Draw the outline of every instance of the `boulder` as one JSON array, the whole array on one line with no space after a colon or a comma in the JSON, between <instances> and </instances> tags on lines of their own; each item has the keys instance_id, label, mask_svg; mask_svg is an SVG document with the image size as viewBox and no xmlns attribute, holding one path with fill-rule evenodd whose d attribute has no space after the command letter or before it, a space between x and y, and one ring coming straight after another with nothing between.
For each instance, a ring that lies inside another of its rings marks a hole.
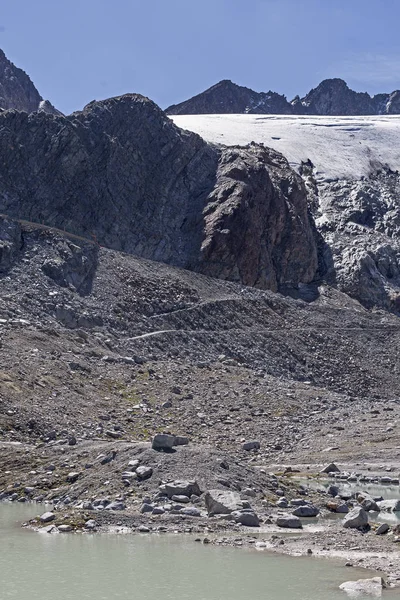
<instances>
[{"instance_id":1,"label":"boulder","mask_svg":"<svg viewBox=\"0 0 400 600\"><path fill-rule=\"evenodd\" d=\"M381 511L377 503L371 498L366 498L360 502L361 506L363 507L366 512L377 512Z\"/></svg>"},{"instance_id":2,"label":"boulder","mask_svg":"<svg viewBox=\"0 0 400 600\"><path fill-rule=\"evenodd\" d=\"M201 491L197 482L192 480L175 480L177 481L170 482L160 485L160 491L170 498L175 495L182 495L190 497L193 495L197 496L201 496Z\"/></svg>"},{"instance_id":3,"label":"boulder","mask_svg":"<svg viewBox=\"0 0 400 600\"><path fill-rule=\"evenodd\" d=\"M175 436L174 446L187 445L189 444L189 440L187 437L183 436Z\"/></svg>"},{"instance_id":4,"label":"boulder","mask_svg":"<svg viewBox=\"0 0 400 600\"><path fill-rule=\"evenodd\" d=\"M149 479L152 475L154 470L150 467L142 466L138 466L135 472L137 476L140 480L144 480Z\"/></svg>"},{"instance_id":5,"label":"boulder","mask_svg":"<svg viewBox=\"0 0 400 600\"><path fill-rule=\"evenodd\" d=\"M40 517L40 521L43 523L48 523L54 520L56 515L54 513L50 512L44 512Z\"/></svg>"},{"instance_id":6,"label":"boulder","mask_svg":"<svg viewBox=\"0 0 400 600\"><path fill-rule=\"evenodd\" d=\"M218 514L229 514L235 511L241 510L243 506L240 496L237 492L217 490L209 490L205 495L205 506L210 517Z\"/></svg>"},{"instance_id":7,"label":"boulder","mask_svg":"<svg viewBox=\"0 0 400 600\"><path fill-rule=\"evenodd\" d=\"M115 511L124 510L126 509L126 506L124 502L120 501L110 502L106 507L106 510L111 510Z\"/></svg>"},{"instance_id":8,"label":"boulder","mask_svg":"<svg viewBox=\"0 0 400 600\"><path fill-rule=\"evenodd\" d=\"M294 516L288 516L286 517L279 517L277 518L276 523L278 527L287 528L301 529L302 525L301 521L298 517Z\"/></svg>"},{"instance_id":9,"label":"boulder","mask_svg":"<svg viewBox=\"0 0 400 600\"><path fill-rule=\"evenodd\" d=\"M327 494L328 494L333 497L336 497L339 493L339 489L337 486L331 485L330 485L327 490Z\"/></svg>"},{"instance_id":10,"label":"boulder","mask_svg":"<svg viewBox=\"0 0 400 600\"><path fill-rule=\"evenodd\" d=\"M387 523L383 523L379 525L375 532L376 535L382 535L388 532L390 528L388 524Z\"/></svg>"},{"instance_id":11,"label":"boulder","mask_svg":"<svg viewBox=\"0 0 400 600\"><path fill-rule=\"evenodd\" d=\"M382 591L385 587L383 579L380 577L376 577L369 579L363 579L355 581L349 581L345 582L338 587L347 593L351 597L355 598L359 597L363 595L368 595L379 599L382 595Z\"/></svg>"},{"instance_id":12,"label":"boulder","mask_svg":"<svg viewBox=\"0 0 400 600\"><path fill-rule=\"evenodd\" d=\"M243 511L233 511L231 514L235 521L236 522L248 527L259 527L260 523L259 519L257 515L254 511L250 510Z\"/></svg>"},{"instance_id":13,"label":"boulder","mask_svg":"<svg viewBox=\"0 0 400 600\"><path fill-rule=\"evenodd\" d=\"M400 512L400 499L394 499L390 500L385 500L378 502L377 501L378 510L386 512Z\"/></svg>"},{"instance_id":14,"label":"boulder","mask_svg":"<svg viewBox=\"0 0 400 600\"><path fill-rule=\"evenodd\" d=\"M243 443L242 448L242 449L248 451L255 449L257 450L260 449L260 442L258 441L250 441Z\"/></svg>"},{"instance_id":15,"label":"boulder","mask_svg":"<svg viewBox=\"0 0 400 600\"><path fill-rule=\"evenodd\" d=\"M321 470L321 473L327 474L335 472L340 472L340 469L333 463L331 463L325 467Z\"/></svg>"},{"instance_id":16,"label":"boulder","mask_svg":"<svg viewBox=\"0 0 400 600\"><path fill-rule=\"evenodd\" d=\"M190 502L190 498L188 496L184 495L180 495L176 494L178 495L173 495L171 499L175 502L182 503L188 503Z\"/></svg>"},{"instance_id":17,"label":"boulder","mask_svg":"<svg viewBox=\"0 0 400 600\"><path fill-rule=\"evenodd\" d=\"M319 513L319 509L313 505L303 505L298 507L294 510L292 514L295 516L300 517L316 517Z\"/></svg>"},{"instance_id":18,"label":"boulder","mask_svg":"<svg viewBox=\"0 0 400 600\"><path fill-rule=\"evenodd\" d=\"M152 449L159 451L171 451L175 443L175 436L168 434L157 434L153 437L152 444Z\"/></svg>"},{"instance_id":19,"label":"boulder","mask_svg":"<svg viewBox=\"0 0 400 600\"><path fill-rule=\"evenodd\" d=\"M368 524L368 515L366 511L360 506L359 506L352 509L346 516L343 521L343 527L348 528L360 529L365 528Z\"/></svg>"},{"instance_id":20,"label":"boulder","mask_svg":"<svg viewBox=\"0 0 400 600\"><path fill-rule=\"evenodd\" d=\"M188 507L182 509L179 514L182 515L184 515L192 517L200 517L201 515L201 513L199 509L192 507Z\"/></svg>"}]
</instances>

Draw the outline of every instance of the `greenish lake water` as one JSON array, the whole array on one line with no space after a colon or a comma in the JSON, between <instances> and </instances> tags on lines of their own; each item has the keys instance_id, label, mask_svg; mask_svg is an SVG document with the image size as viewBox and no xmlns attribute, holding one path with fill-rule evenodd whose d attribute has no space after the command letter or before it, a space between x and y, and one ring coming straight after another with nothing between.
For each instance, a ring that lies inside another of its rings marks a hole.
<instances>
[{"instance_id":1,"label":"greenish lake water","mask_svg":"<svg viewBox=\"0 0 400 600\"><path fill-rule=\"evenodd\" d=\"M43 506L16 504L0 504L0 600L152 600L329 600L346 600L348 596L337 587L344 581L372 576L363 570L349 569L338 562L308 557L295 558L264 552L199 544L190 536L132 534L122 535L57 534L37 533L20 527L19 523L45 510Z\"/></svg>"}]
</instances>

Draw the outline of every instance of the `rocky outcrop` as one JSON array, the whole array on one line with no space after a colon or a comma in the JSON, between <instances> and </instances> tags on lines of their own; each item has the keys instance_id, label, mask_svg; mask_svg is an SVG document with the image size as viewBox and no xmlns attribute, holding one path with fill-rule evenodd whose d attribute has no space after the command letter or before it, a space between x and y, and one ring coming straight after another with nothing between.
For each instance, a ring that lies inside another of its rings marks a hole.
<instances>
[{"instance_id":1,"label":"rocky outcrop","mask_svg":"<svg viewBox=\"0 0 400 600\"><path fill-rule=\"evenodd\" d=\"M11 216L53 226L87 238L101 245L253 286L277 290L311 281L316 271L317 261L316 247L307 210L307 195L303 182L278 152L255 145L238 148L218 148L208 144L198 136L177 128L154 103L140 95L127 95L88 105L83 111L67 117L38 113L30 114L8 111L0 114L0 189L0 211ZM62 277L63 266L48 266L49 274Z\"/></svg>"},{"instance_id":2,"label":"rocky outcrop","mask_svg":"<svg viewBox=\"0 0 400 600\"><path fill-rule=\"evenodd\" d=\"M319 209L315 214L317 227L324 241L320 248L320 255L324 264L324 278L349 295L356 298L367 308L378 307L396 312L400 312L400 210L398 200L400 189L400 178L398 174L388 171L383 171L366 179L358 181L341 180L319 185Z\"/></svg>"},{"instance_id":3,"label":"rocky outcrop","mask_svg":"<svg viewBox=\"0 0 400 600\"><path fill-rule=\"evenodd\" d=\"M22 244L21 226L16 221L10 220L0 215L0 274L6 272L13 264L17 257Z\"/></svg>"},{"instance_id":4,"label":"rocky outcrop","mask_svg":"<svg viewBox=\"0 0 400 600\"><path fill-rule=\"evenodd\" d=\"M317 266L317 256L314 250L314 238L308 217L303 184L300 178L288 168L286 160L277 152L254 144L245 149L228 147L222 154L218 167L215 187L208 197L208 203L204 211L205 236L201 249L201 271L209 275L244 283L248 285L276 291L303 282L310 282L314 277Z\"/></svg>"},{"instance_id":5,"label":"rocky outcrop","mask_svg":"<svg viewBox=\"0 0 400 600\"><path fill-rule=\"evenodd\" d=\"M347 593L350 598L356 598L364 596L370 596L368 597L378 598L382 597L382 591L385 587L383 579L380 577L376 577L369 579L363 579L355 581L349 581L345 582L338 587Z\"/></svg>"},{"instance_id":6,"label":"rocky outcrop","mask_svg":"<svg viewBox=\"0 0 400 600\"><path fill-rule=\"evenodd\" d=\"M0 109L6 110L13 109L30 113L39 110L53 114L61 114L48 101L44 101L29 77L23 70L15 66L12 62L8 60L4 52L0 49Z\"/></svg>"},{"instance_id":7,"label":"rocky outcrop","mask_svg":"<svg viewBox=\"0 0 400 600\"><path fill-rule=\"evenodd\" d=\"M228 80L223 80L205 91L184 102L168 107L165 112L172 115L197 114L302 114L329 115L363 115L386 114L400 114L400 91L395 91L390 94L380 94L373 96L351 90L343 79L335 78L322 81L319 85L302 98L296 96L290 103L284 96L271 91L267 92L256 92L250 89L236 84Z\"/></svg>"}]
</instances>

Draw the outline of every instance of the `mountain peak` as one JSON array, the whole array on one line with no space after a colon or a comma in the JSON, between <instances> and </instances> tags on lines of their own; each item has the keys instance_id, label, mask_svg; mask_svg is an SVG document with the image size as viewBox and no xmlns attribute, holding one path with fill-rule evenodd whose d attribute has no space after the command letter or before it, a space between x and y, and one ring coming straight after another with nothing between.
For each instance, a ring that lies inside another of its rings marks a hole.
<instances>
[{"instance_id":1,"label":"mountain peak","mask_svg":"<svg viewBox=\"0 0 400 600\"><path fill-rule=\"evenodd\" d=\"M400 92L396 91L389 94L379 94L372 97L367 92L358 92L351 90L346 82L340 78L330 78L322 81L302 99L297 94L289 104L285 96L272 91L266 92L257 92L246 87L240 86L228 79L223 80L201 93L177 105L173 105L166 109L167 113L172 115L195 114L310 114L331 116L342 115L400 114Z\"/></svg>"},{"instance_id":2,"label":"mountain peak","mask_svg":"<svg viewBox=\"0 0 400 600\"><path fill-rule=\"evenodd\" d=\"M0 48L0 108L4 110L14 109L30 113L35 111L48 112L52 114L61 114L48 101L44 101L42 97L26 72L14 65L7 57L3 50Z\"/></svg>"}]
</instances>

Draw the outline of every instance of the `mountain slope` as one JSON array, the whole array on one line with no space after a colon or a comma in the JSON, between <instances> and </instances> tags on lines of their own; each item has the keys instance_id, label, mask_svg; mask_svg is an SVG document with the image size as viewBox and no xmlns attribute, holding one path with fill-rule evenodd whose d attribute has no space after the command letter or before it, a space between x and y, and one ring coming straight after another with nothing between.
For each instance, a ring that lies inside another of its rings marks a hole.
<instances>
[{"instance_id":1,"label":"mountain slope","mask_svg":"<svg viewBox=\"0 0 400 600\"><path fill-rule=\"evenodd\" d=\"M285 97L274 92L258 93L248 88L237 85L228 80L221 81L207 90L184 102L171 106L166 109L167 114L175 115L196 114L278 114L343 115L400 114L400 91L395 91L390 94L382 94L372 97L367 93L360 93L352 91L343 80L337 78L325 80L301 99L298 95L291 103L287 101Z\"/></svg>"},{"instance_id":2,"label":"mountain slope","mask_svg":"<svg viewBox=\"0 0 400 600\"><path fill-rule=\"evenodd\" d=\"M197 95L190 99L177 105L172 105L166 109L166 113L171 115L188 114L236 114L245 113L249 114L258 113L291 114L293 111L291 106L287 101L285 97L270 91L267 93L258 93L248 88L236 84L229 80L223 80L202 93Z\"/></svg>"},{"instance_id":3,"label":"mountain slope","mask_svg":"<svg viewBox=\"0 0 400 600\"><path fill-rule=\"evenodd\" d=\"M55 226L97 240L101 245L250 285L275 289L313 280L317 264L316 246L307 210L307 197L303 182L278 152L254 145L244 148L218 148L208 144L195 134L179 130L152 101L138 95L126 95L121 97L92 103L81 112L65 117L7 111L0 115L0 163L8 166L0 172L0 212L16 217Z\"/></svg>"}]
</instances>

